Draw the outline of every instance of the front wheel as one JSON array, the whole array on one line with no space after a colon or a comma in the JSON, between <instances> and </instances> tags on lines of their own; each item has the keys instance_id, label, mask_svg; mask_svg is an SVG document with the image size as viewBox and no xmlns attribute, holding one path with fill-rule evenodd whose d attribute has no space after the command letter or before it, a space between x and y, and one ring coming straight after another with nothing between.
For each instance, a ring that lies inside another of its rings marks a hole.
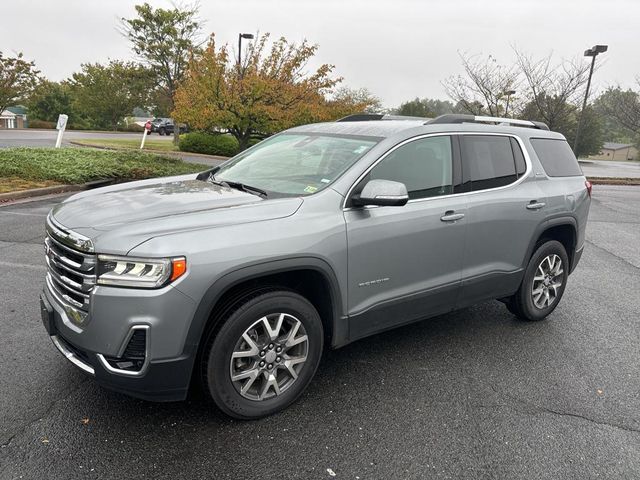
<instances>
[{"instance_id":1,"label":"front wheel","mask_svg":"<svg viewBox=\"0 0 640 480\"><path fill-rule=\"evenodd\" d=\"M539 246L534 253L525 272L523 280L518 292L506 302L508 310L520 318L531 321L537 321L546 318L557 306L561 299L565 289L568 278L569 266L568 256L564 247L559 241L549 240Z\"/></svg>"},{"instance_id":2,"label":"front wheel","mask_svg":"<svg viewBox=\"0 0 640 480\"><path fill-rule=\"evenodd\" d=\"M259 418L282 410L296 400L310 382L319 364L323 347L323 331L321 319L312 304L299 294L286 290L269 290L248 295L227 311L222 326L209 345L204 357L203 380L212 398L219 408L230 416L241 419Z\"/></svg>"},{"instance_id":3,"label":"front wheel","mask_svg":"<svg viewBox=\"0 0 640 480\"><path fill-rule=\"evenodd\" d=\"M158 131L158 132L160 136L164 136L166 132L167 131L163 128L160 128Z\"/></svg>"}]
</instances>

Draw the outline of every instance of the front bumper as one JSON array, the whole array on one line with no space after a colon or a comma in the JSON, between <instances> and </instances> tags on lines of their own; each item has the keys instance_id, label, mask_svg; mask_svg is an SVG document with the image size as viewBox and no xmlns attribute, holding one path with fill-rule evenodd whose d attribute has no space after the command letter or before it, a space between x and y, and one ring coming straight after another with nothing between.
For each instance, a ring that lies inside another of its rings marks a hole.
<instances>
[{"instance_id":1,"label":"front bumper","mask_svg":"<svg viewBox=\"0 0 640 480\"><path fill-rule=\"evenodd\" d=\"M79 323L74 319L46 285L40 299L43 323L55 346L70 362L87 374L93 376L101 386L145 400L164 401L183 400L187 395L197 347L185 343L187 333L195 308L195 302L188 297L172 287L146 291L108 287L96 287L91 300L91 309L87 318ZM141 368L134 371L127 371L114 367L114 359L121 359L134 331L144 329L146 345L144 351L144 360L140 360Z\"/></svg>"}]
</instances>

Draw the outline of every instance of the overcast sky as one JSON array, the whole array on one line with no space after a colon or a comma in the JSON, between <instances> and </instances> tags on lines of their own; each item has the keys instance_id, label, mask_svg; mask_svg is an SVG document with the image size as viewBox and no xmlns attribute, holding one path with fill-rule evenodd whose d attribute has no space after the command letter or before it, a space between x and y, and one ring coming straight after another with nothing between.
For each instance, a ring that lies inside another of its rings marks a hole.
<instances>
[{"instance_id":1,"label":"overcast sky","mask_svg":"<svg viewBox=\"0 0 640 480\"><path fill-rule=\"evenodd\" d=\"M298 41L304 38L319 45L316 63L332 63L349 87L368 87L389 108L415 96L447 98L440 82L446 77L461 72L458 51L474 54L492 54L502 63L513 62L512 45L539 57L552 52L559 57L575 57L596 43L609 44L609 50L603 57L603 64L593 80L597 90L613 84L631 87L640 73L640 1L636 0L463 0L434 1L402 0L285 0L202 0L200 10L206 33L215 32L218 42L228 42L235 46L238 32L270 32L273 36ZM127 42L117 30L118 18L133 16L136 0L3 0L1 7L0 49L5 55L21 50L49 79L62 80L78 69L81 63L134 58ZM154 6L168 7L172 3L167 0L150 0Z\"/></svg>"}]
</instances>

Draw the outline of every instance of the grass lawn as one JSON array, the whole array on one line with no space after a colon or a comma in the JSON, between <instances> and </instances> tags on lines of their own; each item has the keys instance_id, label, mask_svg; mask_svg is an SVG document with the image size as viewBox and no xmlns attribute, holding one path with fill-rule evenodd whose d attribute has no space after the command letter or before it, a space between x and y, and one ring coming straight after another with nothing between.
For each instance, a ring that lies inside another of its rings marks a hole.
<instances>
[{"instance_id":1,"label":"grass lawn","mask_svg":"<svg viewBox=\"0 0 640 480\"><path fill-rule=\"evenodd\" d=\"M145 152L102 150L87 148L9 148L0 150L0 191L5 192L58 184L73 184L102 179L114 179L118 182L199 172L211 168L205 165L188 163L176 158Z\"/></svg>"},{"instance_id":2,"label":"grass lawn","mask_svg":"<svg viewBox=\"0 0 640 480\"><path fill-rule=\"evenodd\" d=\"M116 138L112 139L104 138L90 138L73 141L77 144L114 148L131 149L139 150L141 139L141 134L134 137L136 138ZM145 142L145 150L174 151L178 151L177 146L173 144L172 139L163 140L154 135L156 138L148 136Z\"/></svg>"}]
</instances>

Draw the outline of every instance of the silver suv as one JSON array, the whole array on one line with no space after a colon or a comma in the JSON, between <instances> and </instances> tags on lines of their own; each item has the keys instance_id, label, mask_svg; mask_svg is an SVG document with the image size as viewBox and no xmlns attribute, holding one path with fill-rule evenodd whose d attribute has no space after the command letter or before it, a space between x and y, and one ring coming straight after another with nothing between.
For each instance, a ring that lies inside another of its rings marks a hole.
<instances>
[{"instance_id":1,"label":"silver suv","mask_svg":"<svg viewBox=\"0 0 640 480\"><path fill-rule=\"evenodd\" d=\"M215 168L199 174L122 184L76 194L54 208L47 218L46 258L48 269L41 301L43 322L56 347L73 363L106 387L141 398L164 401L185 399L192 379L199 380L221 410L237 418L256 418L279 411L293 402L309 384L319 364L325 342L333 349L385 330L490 299L499 299L515 316L532 321L545 319L557 306L583 250L591 189L564 137L537 122L463 115L445 115L432 120L363 116L349 117L337 122L301 126L273 136Z\"/></svg>"}]
</instances>

